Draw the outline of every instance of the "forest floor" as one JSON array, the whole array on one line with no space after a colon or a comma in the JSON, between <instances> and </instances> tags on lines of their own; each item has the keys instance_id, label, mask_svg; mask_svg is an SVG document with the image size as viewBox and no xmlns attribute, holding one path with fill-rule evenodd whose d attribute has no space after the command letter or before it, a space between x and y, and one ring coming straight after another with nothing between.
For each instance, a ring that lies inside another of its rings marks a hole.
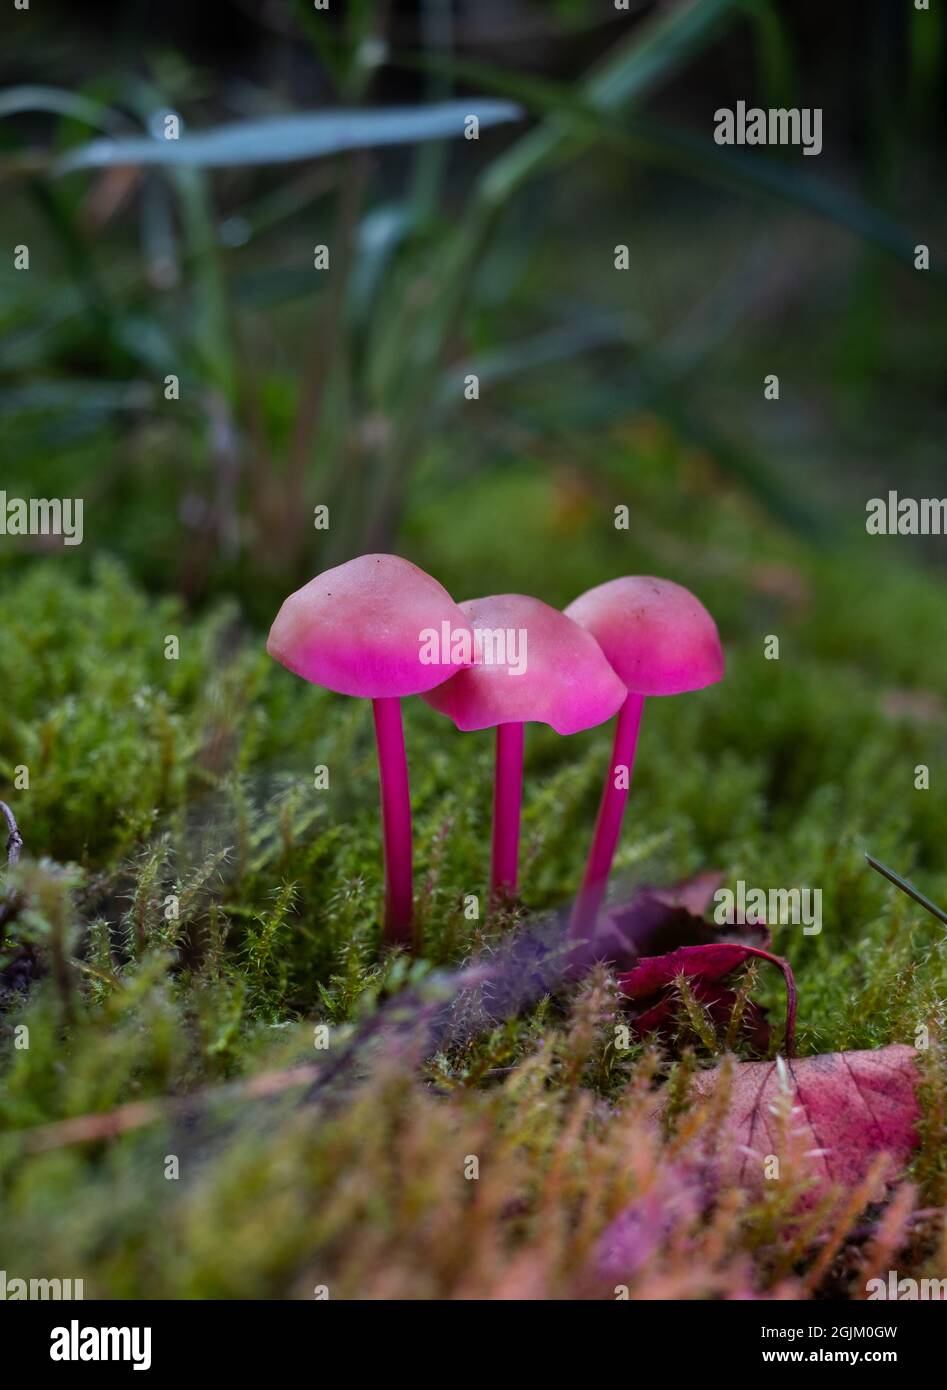
<instances>
[{"instance_id":1,"label":"forest floor","mask_svg":"<svg viewBox=\"0 0 947 1390\"><path fill-rule=\"evenodd\" d=\"M0 1253L8 1275L82 1277L90 1297L393 1297L611 1297L624 1284L634 1297L860 1294L868 1266L939 1277L947 1272L939 1212L947 1197L941 1030L947 959L943 926L866 866L867 850L947 904L947 813L940 779L947 745L947 645L931 640L943 619L943 581L896 538L866 538L861 514L826 538L790 530L665 425L646 419L596 438L595 480L541 460L437 493L422 472L401 550L440 578L457 598L528 588L557 606L616 573L662 573L693 588L717 619L728 659L725 681L701 693L648 701L612 896L719 870L726 885L822 889L822 932L775 925L773 949L790 960L799 986L798 1054L915 1044L922 1035L920 1147L888 1224L870 1194L840 1222L800 1218L800 1187L790 1180L757 1192L708 1187L706 1166L721 1123L715 1105L687 1099L690 1079L720 1061L728 1040L682 1005L672 1036L616 1048L622 1003L607 971L522 998L508 1017L470 1020L428 1051L409 1026L451 997L454 972L477 958L501 959L505 941L569 902L579 882L608 754L609 728L562 739L543 726L528 728L520 903L512 912L470 920L464 900L486 901L493 745L489 734L461 734L420 701L404 702L415 824L418 951L411 957L380 946L381 852L370 708L306 685L265 656L263 632L232 603L189 617L176 601L150 598L111 560L77 580L67 555L36 560L8 579L0 617L0 775L25 842L21 862L9 871L0 968ZM764 967L750 984L776 1024L783 1017L782 981ZM613 527L614 507L632 503L628 531ZM329 768L329 789L314 789L315 766ZM735 1065L755 1055L738 1041ZM515 547L502 522L517 517Z\"/></svg>"}]
</instances>

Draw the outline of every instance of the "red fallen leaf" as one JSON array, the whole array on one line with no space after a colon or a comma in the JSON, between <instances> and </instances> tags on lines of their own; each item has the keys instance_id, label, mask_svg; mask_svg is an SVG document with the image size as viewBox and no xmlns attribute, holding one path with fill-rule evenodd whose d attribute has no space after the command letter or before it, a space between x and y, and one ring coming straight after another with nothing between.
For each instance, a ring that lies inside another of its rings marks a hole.
<instances>
[{"instance_id":1,"label":"red fallen leaf","mask_svg":"<svg viewBox=\"0 0 947 1390\"><path fill-rule=\"evenodd\" d=\"M765 949L771 943L766 925L741 923L717 925L706 921L701 914L707 909L724 876L716 872L707 872L667 888L642 888L627 902L613 907L600 918L592 939L582 953L591 959L608 961L620 969L630 970L641 957L658 956L680 947L734 941Z\"/></svg>"},{"instance_id":2,"label":"red fallen leaf","mask_svg":"<svg viewBox=\"0 0 947 1390\"><path fill-rule=\"evenodd\" d=\"M696 999L707 1010L716 1028L727 1029L738 1001L736 991L718 983L704 982L700 976L690 978L690 987ZM653 1004L645 1001L645 1005L633 1015L633 1027L640 1037L660 1030L676 1021L677 993L671 989L661 993ZM752 1000L745 1000L742 1013L741 1033L759 1052L765 1051L769 1044L771 1033L764 1008Z\"/></svg>"},{"instance_id":3,"label":"red fallen leaf","mask_svg":"<svg viewBox=\"0 0 947 1390\"><path fill-rule=\"evenodd\" d=\"M741 1063L733 1069L723 1131L731 1141L720 1156L724 1166L721 1178L753 1188L765 1185L764 1160L774 1154L783 1162L800 1162L817 1189L831 1182L851 1189L865 1178L877 1154L888 1153L899 1170L907 1163L917 1143L916 1127L920 1112L916 1091L915 1049L904 1045L891 1045L879 1050L829 1054L787 1061ZM695 1080L696 1093L709 1096L720 1081L720 1068L700 1074ZM793 1154L785 1154L787 1132L791 1133Z\"/></svg>"},{"instance_id":4,"label":"red fallen leaf","mask_svg":"<svg viewBox=\"0 0 947 1390\"><path fill-rule=\"evenodd\" d=\"M712 988L751 958L761 958L777 966L782 972L786 983L787 1001L785 1048L789 1057L793 1054L797 991L789 963L765 950L738 942L718 941L707 945L685 946L658 956L641 958L631 971L617 976L622 993L639 1004L634 1019L636 1030L641 1033L653 1031L671 1020L675 1009L674 981L681 975L688 977L697 999L708 1005L716 1023L728 1019L736 998L732 991ZM757 1006L750 1011L749 1022L758 1036L764 1017Z\"/></svg>"},{"instance_id":5,"label":"red fallen leaf","mask_svg":"<svg viewBox=\"0 0 947 1390\"><path fill-rule=\"evenodd\" d=\"M666 888L648 890L653 898L672 907L683 907L695 916L702 917L712 901L715 893L724 880L724 875L719 871L706 871Z\"/></svg>"},{"instance_id":6,"label":"red fallen leaf","mask_svg":"<svg viewBox=\"0 0 947 1390\"><path fill-rule=\"evenodd\" d=\"M633 1022L639 1035L654 1031L674 1022L676 998L673 980L681 972L691 975L691 989L717 1025L727 1026L737 1000L736 992L720 982L755 952L764 952L771 942L767 926L759 923L710 923L703 917L724 877L712 870L666 888L642 888L627 902L613 907L600 918L592 939L581 951L585 967L593 960L607 961L620 971L619 981L628 997L634 999ZM765 1009L751 1000L743 1007L742 1030L756 1048L764 1049L770 1039ZM786 1049L791 1052L795 997L790 971L787 982L790 1003ZM696 956L680 955L682 951L699 950L706 954ZM785 973L789 970L785 964L768 955ZM669 972L661 979L662 968Z\"/></svg>"}]
</instances>

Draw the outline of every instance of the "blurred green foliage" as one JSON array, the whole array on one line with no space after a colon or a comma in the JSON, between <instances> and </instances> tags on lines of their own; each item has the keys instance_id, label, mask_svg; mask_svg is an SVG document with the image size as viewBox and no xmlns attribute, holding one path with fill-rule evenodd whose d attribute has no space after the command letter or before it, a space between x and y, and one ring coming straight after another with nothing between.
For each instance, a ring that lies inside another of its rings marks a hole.
<instances>
[{"instance_id":1,"label":"blurred green foliage","mask_svg":"<svg viewBox=\"0 0 947 1390\"><path fill-rule=\"evenodd\" d=\"M670 121L657 100L723 39L747 43L760 100L781 101L800 74L787 16L769 0L691 0L615 28L613 45L573 83L457 54L450 17L432 6L417 51L393 50L377 6L347 6L342 23L328 23L300 3L284 17L340 105L302 116L250 89L226 116L210 75L170 48L144 53L134 74L101 69L77 91L44 79L0 94L0 135L12 198L0 219L31 254L30 271L0 270L0 415L8 444L7 489L86 497L90 550L117 553L153 588L197 599L236 593L260 622L295 581L361 550L401 545L435 478L443 490L569 451L588 474L599 464L579 442L583 431L652 411L691 436L784 521L812 529L827 501L819 464L831 447L835 480L845 483L848 453L883 468L886 437L899 431L903 400L920 391L945 314L937 264L926 278L912 270L914 242L933 239L936 211L894 184L813 172L790 152L721 149L692 122ZM411 107L370 109L381 63L421 74L427 98ZM781 374L794 403L773 453L772 415L753 409L762 362ZM911 20L912 92L941 67L940 27ZM568 34L600 19L587 4L549 13L550 33ZM485 116L481 141L464 141L458 113L466 102ZM228 168L208 168L204 144L226 128ZM924 114L916 109L897 137L905 158ZM490 110L533 122L524 132L486 122ZM931 459L919 437L906 467L923 475ZM631 272L613 271L614 244L630 246ZM180 140L161 139L167 112L184 120ZM880 400L878 383L895 375L904 393ZM917 305L911 337L902 342L903 305ZM314 506L330 507L330 530L313 530ZM923 180L924 144L904 167ZM464 400L469 373L480 377L480 400ZM313 249L330 248L329 270L315 270ZM361 137L343 108L366 109ZM401 144L396 155L372 154L375 140ZM821 342L812 354L810 314L819 314ZM300 137L324 153L301 160ZM923 210L923 236L905 224ZM646 485L631 467L626 488ZM699 258L690 232L702 224Z\"/></svg>"}]
</instances>

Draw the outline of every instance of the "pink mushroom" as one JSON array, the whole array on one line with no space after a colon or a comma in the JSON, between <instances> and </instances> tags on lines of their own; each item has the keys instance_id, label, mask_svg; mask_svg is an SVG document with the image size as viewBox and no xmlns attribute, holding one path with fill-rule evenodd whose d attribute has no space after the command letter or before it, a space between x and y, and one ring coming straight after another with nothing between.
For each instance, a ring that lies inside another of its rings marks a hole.
<instances>
[{"instance_id":1,"label":"pink mushroom","mask_svg":"<svg viewBox=\"0 0 947 1390\"><path fill-rule=\"evenodd\" d=\"M564 612L593 635L629 692L616 721L612 759L603 794L583 883L572 915L570 931L573 936L586 936L595 926L618 841L635 755L644 696L676 694L700 689L723 678L724 659L715 622L699 600L685 588L669 580L642 576L613 579L586 592L570 604ZM620 787L615 785L620 768L628 769Z\"/></svg>"},{"instance_id":2,"label":"pink mushroom","mask_svg":"<svg viewBox=\"0 0 947 1390\"><path fill-rule=\"evenodd\" d=\"M455 658L455 645L469 644L473 634L463 613L439 582L405 559L389 554L367 554L320 574L285 600L271 628L267 643L268 653L303 679L339 693L372 699L380 775L386 879L385 939L390 942L410 942L413 907L410 797L400 701L401 697L426 692L457 672L466 662Z\"/></svg>"},{"instance_id":3,"label":"pink mushroom","mask_svg":"<svg viewBox=\"0 0 947 1390\"><path fill-rule=\"evenodd\" d=\"M559 611L534 598L513 593L471 600L459 605L474 630L473 664L423 696L427 703L450 718L462 732L497 727L491 882L492 898L515 895L517 885L525 721L545 722L562 735L596 726L610 718L622 704L627 693L592 637Z\"/></svg>"}]
</instances>

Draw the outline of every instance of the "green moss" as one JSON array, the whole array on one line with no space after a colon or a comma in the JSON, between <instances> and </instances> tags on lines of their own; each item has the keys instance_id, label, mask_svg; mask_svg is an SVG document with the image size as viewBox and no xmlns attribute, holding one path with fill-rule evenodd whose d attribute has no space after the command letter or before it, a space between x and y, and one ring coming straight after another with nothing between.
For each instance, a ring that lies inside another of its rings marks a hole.
<instances>
[{"instance_id":1,"label":"green moss","mask_svg":"<svg viewBox=\"0 0 947 1390\"><path fill-rule=\"evenodd\" d=\"M542 1000L410 1069L368 1047L345 1105L314 1117L294 1096L208 1104L197 1121L166 1116L113 1139L37 1150L25 1130L133 1102L164 1101L296 1063L324 1062L402 992L437 988L438 972L494 947L515 922L468 921L464 896L486 898L492 761L490 735L461 735L420 701L405 703L413 788L420 953L413 963L380 952L381 863L370 709L311 688L274 665L231 607L196 615L146 596L112 563L78 580L64 560L41 560L8 585L0 617L0 774L25 838L24 860L6 885L23 900L0 947L0 1168L6 1267L82 1276L101 1295L304 1295L328 1279L338 1292L431 1296L495 1288L503 1255L547 1293L581 1293L570 1272L660 1159L617 1177L607 1147L630 1142L618 1101L647 1086L654 1058L614 1050L615 993L604 977ZM653 459L642 440L613 439L598 495L576 494L535 470L419 508L409 550L461 595L523 586L523 575L548 574L545 597L555 602L620 571L669 572L695 588L719 617L730 660L726 681L695 696L649 701L618 867L619 879L671 881L710 866L755 885L822 888L823 933L777 927L774 948L791 958L800 988L799 1041L803 1053L913 1041L921 1023L936 1032L947 972L943 928L865 867L869 848L947 903L943 791L915 791L914 766L944 761L947 653L928 642L943 607L938 582L887 557L886 584L875 584L878 550L854 543L831 560L791 539L730 490L711 504L701 467L666 439ZM580 876L609 745L607 729L565 740L533 727L528 732L521 917L567 901ZM722 1266L707 1269L704 1292L788 1278L766 1234L787 1212L746 1208L728 1229ZM922 1201L943 1201L943 1084L932 1054L926 1058L925 1117L917 1169ZM684 1007L678 1043L703 1066L720 1045ZM699 507L699 545L667 553L686 506ZM629 534L610 524L635 477L642 516ZM752 992L781 1016L781 982L763 968ZM467 1153L501 1173L478 1185L460 1180ZM494 522L497 508L513 508L522 523L513 549ZM313 1048L313 1025L330 1024L329 1057ZM580 1194L582 1166L592 1164L601 1188ZM767 635L780 636L780 661L763 659ZM313 768L329 767L329 790L314 789ZM165 1155L180 1156L180 1178L165 1178ZM27 765L29 789L13 790L15 769ZM709 1242L716 1215L690 1233ZM165 659L168 636L179 639L178 659Z\"/></svg>"}]
</instances>

